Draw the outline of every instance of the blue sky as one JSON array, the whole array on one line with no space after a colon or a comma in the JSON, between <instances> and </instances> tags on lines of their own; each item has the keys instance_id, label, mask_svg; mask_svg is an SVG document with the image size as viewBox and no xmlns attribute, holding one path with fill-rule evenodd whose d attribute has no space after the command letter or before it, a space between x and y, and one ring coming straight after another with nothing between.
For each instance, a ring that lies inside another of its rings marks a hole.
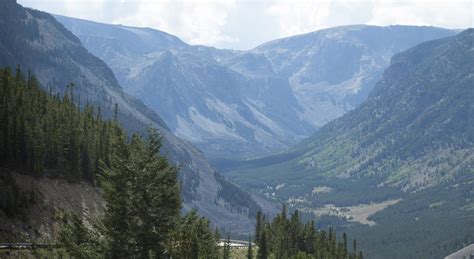
<instances>
[{"instance_id":1,"label":"blue sky","mask_svg":"<svg viewBox=\"0 0 474 259\"><path fill-rule=\"evenodd\" d=\"M58 14L101 22L153 28L165 31L179 37L190 44L202 44L221 48L242 49L249 49L267 41L278 38L314 31L319 29L341 25L356 24L391 25L395 24L414 25L427 25L459 29L474 27L474 0L366 0L362 1L354 0L243 0L58 0L17 0L24 6Z\"/></svg>"}]
</instances>

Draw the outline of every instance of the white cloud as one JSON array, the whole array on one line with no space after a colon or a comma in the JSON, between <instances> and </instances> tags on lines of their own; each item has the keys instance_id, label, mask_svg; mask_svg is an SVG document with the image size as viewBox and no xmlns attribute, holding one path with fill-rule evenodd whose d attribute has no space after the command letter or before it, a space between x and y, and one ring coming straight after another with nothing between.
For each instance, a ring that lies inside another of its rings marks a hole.
<instances>
[{"instance_id":1,"label":"white cloud","mask_svg":"<svg viewBox=\"0 0 474 259\"><path fill-rule=\"evenodd\" d=\"M274 16L280 29L281 36L286 36L304 33L327 27L328 26L327 22L330 17L330 3L327 1L288 1L282 0L273 3L268 10L269 15Z\"/></svg>"},{"instance_id":2,"label":"white cloud","mask_svg":"<svg viewBox=\"0 0 474 259\"><path fill-rule=\"evenodd\" d=\"M428 0L409 1L391 0L388 0L377 3L374 7L371 20L367 24L384 25L396 24L407 25L430 25L451 28L465 28L474 26L474 1L470 0Z\"/></svg>"},{"instance_id":3,"label":"white cloud","mask_svg":"<svg viewBox=\"0 0 474 259\"><path fill-rule=\"evenodd\" d=\"M130 25L150 27L162 30L178 35L191 44L203 44L214 45L229 42L235 42L237 39L227 36L222 29L227 22L228 12L234 8L235 4L235 0L205 1L194 0L182 1L149 1L143 0L135 3L139 8L135 13L130 13L122 17L118 17L112 21L115 23L120 23Z\"/></svg>"},{"instance_id":4,"label":"white cloud","mask_svg":"<svg viewBox=\"0 0 474 259\"><path fill-rule=\"evenodd\" d=\"M268 10L269 15L274 16L280 29L280 36L286 36L314 31L314 30L342 25L355 24L390 25L398 24L405 25L429 25L450 28L461 28L474 27L474 0L418 0L414 1L404 0L320 0L316 1L308 0L297 0L291 1L279 0L273 1Z\"/></svg>"},{"instance_id":5,"label":"white cloud","mask_svg":"<svg viewBox=\"0 0 474 259\"><path fill-rule=\"evenodd\" d=\"M397 24L428 25L451 28L461 28L474 27L474 0L315 0L129 0L18 0L21 4L49 12L101 22L150 27L168 32L175 35L192 44L200 44L230 48L247 49L265 41L280 37L303 33L334 26L352 24L365 24L384 25Z\"/></svg>"}]
</instances>

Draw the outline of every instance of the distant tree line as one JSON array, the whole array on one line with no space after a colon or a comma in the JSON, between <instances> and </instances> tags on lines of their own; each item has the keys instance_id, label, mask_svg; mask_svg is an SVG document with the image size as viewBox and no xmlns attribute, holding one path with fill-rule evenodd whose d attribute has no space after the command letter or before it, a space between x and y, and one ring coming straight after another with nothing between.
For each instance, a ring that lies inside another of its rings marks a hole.
<instances>
[{"instance_id":1,"label":"distant tree line","mask_svg":"<svg viewBox=\"0 0 474 259\"><path fill-rule=\"evenodd\" d=\"M357 251L356 241L354 238L352 244L348 244L347 236L344 232L341 240L337 240L336 233L330 228L327 232L323 230L318 231L315 226L314 221L306 223L302 221L298 211L294 211L289 219L287 216L287 210L284 204L282 210L273 220L269 221L268 217L259 212L257 218L255 236L255 241L258 246L257 257L259 259L273 258L280 259L294 258L303 259L321 258L350 259L363 259L362 252ZM350 249L348 245L352 246Z\"/></svg>"}]
</instances>

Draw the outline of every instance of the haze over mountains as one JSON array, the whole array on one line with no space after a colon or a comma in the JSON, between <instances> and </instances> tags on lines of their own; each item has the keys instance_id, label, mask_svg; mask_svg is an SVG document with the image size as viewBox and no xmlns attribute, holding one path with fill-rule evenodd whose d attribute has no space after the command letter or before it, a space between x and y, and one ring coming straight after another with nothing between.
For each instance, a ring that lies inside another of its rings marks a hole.
<instances>
[{"instance_id":1,"label":"haze over mountains","mask_svg":"<svg viewBox=\"0 0 474 259\"><path fill-rule=\"evenodd\" d=\"M322 224L334 224L348 232L364 238L363 248L375 257L436 257L457 246L459 238L472 239L464 226L474 223L471 216L474 160L473 153L473 133L472 48L472 29L454 37L455 31L432 27L398 26L383 27L360 25L338 27L272 41L248 51L221 50L203 46L191 46L168 34L156 30L104 24L57 16L91 51L109 63L128 93L138 97L160 114L174 133L195 143L211 158L247 159L280 152L275 155L245 162L217 163L230 179L261 198L286 204L312 215L323 215ZM409 243L409 239L426 241ZM450 233L454 238L446 238L445 233ZM430 227L439 224L435 230Z\"/></svg>"},{"instance_id":2,"label":"haze over mountains","mask_svg":"<svg viewBox=\"0 0 474 259\"><path fill-rule=\"evenodd\" d=\"M250 196L228 182L211 167L202 153L189 143L180 139L172 134L157 113L147 107L139 100L123 92L122 88L109 67L100 59L94 56L82 46L81 41L47 13L22 7L13 0L0 2L0 34L5 36L0 37L0 66L10 66L15 67L19 64L24 72L29 70L36 75L45 89L54 93L63 94L67 89L67 84L74 83L72 89L77 103L83 104L87 103L100 107L103 115L110 118L113 114L115 104L117 104L119 119L130 134L137 131L143 133L149 125L158 128L164 138L165 152L173 162L180 166L180 179L182 183L182 195L185 209L197 208L200 214L208 218L215 224L230 229L237 229L235 223L239 222L238 227L239 231L249 231L253 227L250 219L258 208L257 204L252 200Z\"/></svg>"},{"instance_id":3,"label":"haze over mountains","mask_svg":"<svg viewBox=\"0 0 474 259\"><path fill-rule=\"evenodd\" d=\"M105 118L112 118L117 104L118 118L129 132L144 132L149 125L156 127L163 134L165 154L180 167L181 194L185 211L194 208L224 232L228 230L240 234L252 232L254 216L261 208L270 216L277 204L286 203L289 210L300 209L303 220L316 218L320 227L332 226L357 238L359 246L368 258L440 258L465 244L474 242L474 76L474 28L460 32L435 27L354 25L332 28L272 41L248 51L239 51L189 45L173 35L153 29L104 24L40 12L19 6L14 0L0 1L0 61L0 67L17 65L36 74L44 89L60 96L69 90L80 107L88 103L100 108ZM80 204L101 199L95 190L86 185L72 187L70 182L59 189ZM47 176L34 179L45 194L56 185ZM207 157L217 161L223 171L218 172L209 164ZM0 223L13 225L8 217L0 213ZM0 185L10 187L11 183L1 178ZM10 169L1 167L0 172L11 175Z\"/></svg>"},{"instance_id":4,"label":"haze over mountains","mask_svg":"<svg viewBox=\"0 0 474 259\"><path fill-rule=\"evenodd\" d=\"M474 29L469 29L454 36L424 43L394 56L390 64L366 101L354 110L324 126L312 136L288 151L280 154L240 164L227 175L242 186L278 202L285 202L310 213L320 213L328 203L346 220L345 226L365 239L365 250L375 258L438 258L457 240L465 238L465 243L472 242L474 186ZM368 218L362 219L350 211L358 206ZM371 227L359 226L356 222L375 226ZM385 208L390 203L390 208L380 211L374 207Z\"/></svg>"},{"instance_id":5,"label":"haze over mountains","mask_svg":"<svg viewBox=\"0 0 474 259\"><path fill-rule=\"evenodd\" d=\"M394 54L425 41L453 35L453 31L431 27L396 26L382 27L359 25L333 28L273 41L247 51L222 50L204 46L192 46L169 34L152 29L103 24L60 16L54 16L78 37L89 50L109 64L127 93L139 98L160 115L175 134L194 143L211 158L253 158L281 151L290 147L328 122L342 115L362 102L378 80Z\"/></svg>"}]
</instances>

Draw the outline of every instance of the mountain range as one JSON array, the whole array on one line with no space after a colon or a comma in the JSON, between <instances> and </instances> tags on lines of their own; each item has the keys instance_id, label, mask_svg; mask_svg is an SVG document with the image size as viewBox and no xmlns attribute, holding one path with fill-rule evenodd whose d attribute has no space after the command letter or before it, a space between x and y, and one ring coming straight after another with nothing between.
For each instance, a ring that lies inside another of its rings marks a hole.
<instances>
[{"instance_id":1,"label":"mountain range","mask_svg":"<svg viewBox=\"0 0 474 259\"><path fill-rule=\"evenodd\" d=\"M253 228L251 219L259 208L256 202L247 194L234 185L229 183L210 166L202 152L195 148L192 144L177 137L169 131L165 123L156 112L149 108L139 100L124 92L111 69L100 59L96 57L83 47L80 40L69 31L52 16L47 13L22 7L13 0L9 0L0 2L0 35L5 35L0 38L0 66L21 67L23 71L28 71L35 74L44 88L53 94L62 94L66 91L72 91L77 104L81 106L87 103L101 108L102 115L111 119L117 104L118 117L121 122L130 133L137 132L144 133L149 126L157 128L163 136L164 146L164 153L176 164L180 166L180 178L185 211L196 207L202 216L209 218L212 223L223 228L244 232L249 231Z\"/></svg>"},{"instance_id":2,"label":"mountain range","mask_svg":"<svg viewBox=\"0 0 474 259\"><path fill-rule=\"evenodd\" d=\"M474 29L470 29L453 36L420 44L394 56L379 82L375 86L367 100L358 107L324 126L314 134L286 152L260 159L250 161L228 168L228 177L243 187L271 200L287 203L311 214L335 216L341 227L363 239L364 250L376 258L438 258L455 250L454 244L474 242L472 233L474 197Z\"/></svg>"},{"instance_id":3,"label":"mountain range","mask_svg":"<svg viewBox=\"0 0 474 259\"><path fill-rule=\"evenodd\" d=\"M291 210L299 209L303 218L315 218L323 228L329 225L356 237L367 258L441 258L465 244L474 242L472 227L474 223L474 30L456 31L433 27L352 25L332 28L272 41L247 51L228 50L189 44L170 34L153 29L104 24L56 15L21 7L13 0L0 2L0 36L0 62L0 66L17 66L36 75L44 88L52 94L62 95L67 91L73 92L75 103L81 107L88 103L100 108L105 118L111 118L116 110L121 122L128 131L144 133L148 126L156 127L164 137L164 152L179 168L184 210L195 208L223 231L230 230L240 234L249 233L253 227L253 215L262 208L270 215L277 203L287 203ZM78 203L100 200L88 185L58 184L57 178L28 179L37 182L41 191L47 193L57 187ZM223 177L212 167L206 157L225 171ZM56 205L65 199L56 193L45 197L57 197ZM25 178L20 174L7 172L17 178ZM8 224L5 218L0 218L1 225Z\"/></svg>"},{"instance_id":4,"label":"mountain range","mask_svg":"<svg viewBox=\"0 0 474 259\"><path fill-rule=\"evenodd\" d=\"M198 146L211 160L228 159L246 159L264 156L285 150L311 134L318 128L349 111L364 101L394 54L425 41L453 35L453 31L432 27L400 26L383 27L360 25L338 27L271 41L248 51L225 50L204 46L188 45L175 36L154 29L104 24L61 16L54 16L80 39L86 48L109 65L126 92L138 98L159 114L174 133Z\"/></svg>"}]
</instances>

